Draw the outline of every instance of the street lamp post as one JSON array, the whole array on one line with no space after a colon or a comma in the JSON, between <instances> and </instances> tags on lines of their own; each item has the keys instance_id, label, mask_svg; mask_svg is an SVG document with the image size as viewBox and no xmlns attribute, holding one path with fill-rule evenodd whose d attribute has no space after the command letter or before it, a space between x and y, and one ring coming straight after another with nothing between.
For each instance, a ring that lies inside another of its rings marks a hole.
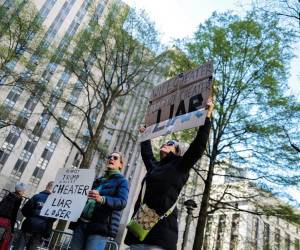
<instances>
[{"instance_id":1,"label":"street lamp post","mask_svg":"<svg viewBox=\"0 0 300 250\"><path fill-rule=\"evenodd\" d=\"M182 246L182 250L187 249L188 236L189 232L190 225L192 221L192 215L194 208L198 207L197 206L196 202L194 200L190 199L184 202L184 206L186 207L187 211L186 221L185 228L183 236Z\"/></svg>"}]
</instances>

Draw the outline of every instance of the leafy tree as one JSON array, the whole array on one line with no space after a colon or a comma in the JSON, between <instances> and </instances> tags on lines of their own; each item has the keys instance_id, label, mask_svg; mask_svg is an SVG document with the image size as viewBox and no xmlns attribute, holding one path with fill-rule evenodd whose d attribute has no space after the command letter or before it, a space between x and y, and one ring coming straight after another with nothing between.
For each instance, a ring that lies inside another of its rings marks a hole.
<instances>
[{"instance_id":1,"label":"leafy tree","mask_svg":"<svg viewBox=\"0 0 300 250\"><path fill-rule=\"evenodd\" d=\"M158 39L158 34L153 25L148 19L145 13L138 13L134 10L123 6L119 4L113 4L110 8L104 21L99 19L96 15L92 16L90 24L71 40L73 51L67 51L59 63L64 66L68 72L76 77L77 81L75 85L81 95L83 102L75 102L69 99L59 98L77 118L76 122L78 123L78 116L82 123L83 127L87 128L88 133L85 139L88 145L84 148L81 146L69 127L57 114L50 110L51 115L57 120L63 135L75 146L82 156L81 168L86 168L90 167L93 156L97 150L103 153L103 148L99 148L99 142L102 131L105 127L105 123L110 116L110 112L122 97L135 94L135 90L142 85L146 88L150 86L150 77L160 70L160 65L163 61L165 53L161 53L161 46Z\"/></svg>"},{"instance_id":2,"label":"leafy tree","mask_svg":"<svg viewBox=\"0 0 300 250\"><path fill-rule=\"evenodd\" d=\"M38 16L37 11L33 3L30 1L12 0L14 1L5 1L0 7L0 77L1 85L9 85L27 79L23 74L22 76L16 66L17 61L21 60L20 64L24 66L30 64L28 59L35 51L36 41L40 39L39 35L42 30L42 25ZM34 36L35 38L35 42L31 41Z\"/></svg>"},{"instance_id":3,"label":"leafy tree","mask_svg":"<svg viewBox=\"0 0 300 250\"><path fill-rule=\"evenodd\" d=\"M37 67L37 61L32 59L33 57L38 58L46 55L46 48L37 50L36 47L41 40L43 28L42 27L42 23L34 4L30 1L13 0L11 1L5 1L0 6L0 87L1 91L9 90L12 86L18 86L19 89L31 92L31 90L39 86L40 84L40 73L38 70L33 74L33 69ZM0 105L0 129L12 125L16 125L17 114L13 114L13 108L5 105Z\"/></svg>"},{"instance_id":4,"label":"leafy tree","mask_svg":"<svg viewBox=\"0 0 300 250\"><path fill-rule=\"evenodd\" d=\"M271 191L275 188L289 185L299 188L300 176L296 171L299 166L299 156L291 146L283 128L288 131L294 143L299 145L299 114L300 106L295 97L286 95L287 86L288 68L292 53L290 48L292 41L291 32L278 26L278 19L273 15L258 13L254 11L242 18L229 12L222 14L214 13L204 24L200 25L192 40L177 45L194 64L202 64L209 60L213 61L215 69L214 80L215 109L207 154L209 161L207 169L195 169L203 180L204 188L196 231L196 236L193 249L202 249L205 224L209 211L212 183L213 177L218 166L230 161L232 166L243 166L247 168L247 172L257 184L266 187ZM178 62L182 58L187 59L179 52ZM192 62L184 70L182 62L179 68L186 71ZM212 200L211 204L217 202ZM176 57L176 52L172 55Z\"/></svg>"}]
</instances>

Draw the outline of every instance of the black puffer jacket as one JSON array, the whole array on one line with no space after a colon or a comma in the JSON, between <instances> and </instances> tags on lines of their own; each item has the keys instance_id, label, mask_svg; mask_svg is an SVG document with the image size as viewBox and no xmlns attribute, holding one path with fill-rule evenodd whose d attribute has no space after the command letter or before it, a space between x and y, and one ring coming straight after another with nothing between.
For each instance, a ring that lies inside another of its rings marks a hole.
<instances>
[{"instance_id":1,"label":"black puffer jacket","mask_svg":"<svg viewBox=\"0 0 300 250\"><path fill-rule=\"evenodd\" d=\"M22 230L23 232L32 233L38 233L42 235L43 237L47 238L50 236L53 224L55 220L55 219L48 217L40 216L40 213L45 202L50 194L49 192L45 190L35 195L30 199L26 202L22 209L22 213L26 218L22 224Z\"/></svg>"},{"instance_id":2,"label":"black puffer jacket","mask_svg":"<svg viewBox=\"0 0 300 250\"><path fill-rule=\"evenodd\" d=\"M11 225L11 229L12 233L14 231L14 227L19 209L22 201L22 196L19 194L15 192L11 193L8 194L8 195L4 197L0 203L0 217L4 217L5 218L10 219Z\"/></svg>"},{"instance_id":3,"label":"black puffer jacket","mask_svg":"<svg viewBox=\"0 0 300 250\"><path fill-rule=\"evenodd\" d=\"M183 156L178 156L171 153L160 161L156 161L153 155L150 141L141 142L141 152L143 160L147 170L147 174L145 178L146 186L144 201L148 206L156 211L160 215L162 215L171 208L176 201L189 176L189 171L192 167L202 155L205 149L209 134L210 126L210 122L207 118L205 124L199 128L196 138L194 139L189 148ZM177 250L176 246L178 237L177 212L176 207L173 212L167 217L159 221L149 233L143 242L139 241L134 235L128 232L125 239L125 244L129 245L138 244L143 244L156 245L168 250ZM138 200L135 205L134 214L140 205L141 193Z\"/></svg>"}]
</instances>

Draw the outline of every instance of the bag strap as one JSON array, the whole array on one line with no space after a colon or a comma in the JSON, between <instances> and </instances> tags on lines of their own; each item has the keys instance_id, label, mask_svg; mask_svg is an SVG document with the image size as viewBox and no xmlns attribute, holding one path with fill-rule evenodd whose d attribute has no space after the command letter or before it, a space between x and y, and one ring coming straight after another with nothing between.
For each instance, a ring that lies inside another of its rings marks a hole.
<instances>
[{"instance_id":1,"label":"bag strap","mask_svg":"<svg viewBox=\"0 0 300 250\"><path fill-rule=\"evenodd\" d=\"M145 178L142 182L141 191L142 191L141 196L141 204L145 203L144 202L144 198L146 189L146 180Z\"/></svg>"},{"instance_id":2,"label":"bag strap","mask_svg":"<svg viewBox=\"0 0 300 250\"><path fill-rule=\"evenodd\" d=\"M172 213L176 206L179 199L177 199L171 208L168 209L167 212L165 212L161 217L160 215L159 220L163 219L163 218L167 217ZM146 179L144 179L144 181L142 183L142 189L141 200L141 204L144 204L144 199L146 188ZM179 195L178 198L180 195L179 193Z\"/></svg>"}]
</instances>

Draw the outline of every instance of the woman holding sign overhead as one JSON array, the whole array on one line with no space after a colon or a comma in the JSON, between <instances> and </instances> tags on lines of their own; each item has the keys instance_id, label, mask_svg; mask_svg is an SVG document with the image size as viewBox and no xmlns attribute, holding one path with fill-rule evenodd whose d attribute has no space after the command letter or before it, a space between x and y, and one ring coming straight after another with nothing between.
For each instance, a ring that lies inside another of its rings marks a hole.
<instances>
[{"instance_id":1,"label":"woman holding sign overhead","mask_svg":"<svg viewBox=\"0 0 300 250\"><path fill-rule=\"evenodd\" d=\"M213 108L212 100L208 100L207 105L207 115L204 126L200 126L197 134L187 151L181 156L180 146L177 141L173 140L168 141L160 146L160 159L158 162L154 157L149 139L141 143L141 154L147 170L147 174L143 181L141 191L138 200L135 205L134 215L128 226L128 232L125 239L125 244L129 245L131 250L160 250L164 249L169 250L176 250L178 234L177 215L176 203L181 190L187 181L189 176L189 171L200 158L203 154L208 140L211 124L210 120ZM146 128L141 128L139 132L143 133Z\"/></svg>"},{"instance_id":2,"label":"woman holding sign overhead","mask_svg":"<svg viewBox=\"0 0 300 250\"><path fill-rule=\"evenodd\" d=\"M108 237L115 237L117 233L122 211L126 206L128 195L128 183L124 176L119 172L123 167L123 158L120 152L113 152L112 154L108 155L106 169L104 176L98 178L94 181L92 189L88 195L89 198L79 219L76 223L72 223L70 228L74 230L71 245L71 250L104 250Z\"/></svg>"}]
</instances>

